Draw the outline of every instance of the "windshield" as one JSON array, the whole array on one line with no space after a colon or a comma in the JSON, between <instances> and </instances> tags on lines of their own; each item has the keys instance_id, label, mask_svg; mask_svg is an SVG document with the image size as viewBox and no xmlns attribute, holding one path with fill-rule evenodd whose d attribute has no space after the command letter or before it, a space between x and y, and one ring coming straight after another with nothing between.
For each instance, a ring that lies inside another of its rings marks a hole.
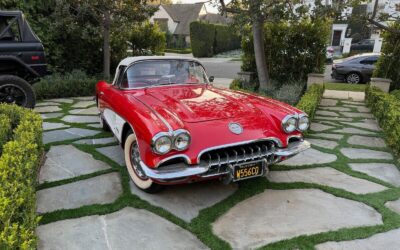
<instances>
[{"instance_id":1,"label":"windshield","mask_svg":"<svg viewBox=\"0 0 400 250\"><path fill-rule=\"evenodd\" d=\"M130 67L128 69L121 84L121 88L133 88L148 87L158 85L181 84L200 84L209 83L203 67L197 62L181 60L149 60L136 63Z\"/></svg>"}]
</instances>

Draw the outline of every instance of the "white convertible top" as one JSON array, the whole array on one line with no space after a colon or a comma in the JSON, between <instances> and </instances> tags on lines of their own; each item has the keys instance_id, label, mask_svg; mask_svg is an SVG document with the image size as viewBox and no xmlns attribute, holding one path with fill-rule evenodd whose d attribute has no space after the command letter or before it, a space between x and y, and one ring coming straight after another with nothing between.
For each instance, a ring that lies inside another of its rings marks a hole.
<instances>
[{"instance_id":1,"label":"white convertible top","mask_svg":"<svg viewBox=\"0 0 400 250\"><path fill-rule=\"evenodd\" d=\"M195 61L200 63L200 61L194 58L179 56L138 56L136 57L128 57L124 59L120 62L119 66L128 66L133 63L138 61L149 60L184 60Z\"/></svg>"}]
</instances>

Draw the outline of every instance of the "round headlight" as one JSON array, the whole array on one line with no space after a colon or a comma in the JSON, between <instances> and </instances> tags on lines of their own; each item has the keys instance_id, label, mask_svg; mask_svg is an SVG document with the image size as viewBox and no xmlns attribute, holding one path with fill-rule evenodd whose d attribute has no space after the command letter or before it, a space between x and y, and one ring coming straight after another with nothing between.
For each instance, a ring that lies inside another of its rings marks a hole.
<instances>
[{"instance_id":1,"label":"round headlight","mask_svg":"<svg viewBox=\"0 0 400 250\"><path fill-rule=\"evenodd\" d=\"M298 128L300 131L304 131L308 130L310 124L309 119L307 116L304 116L300 117L298 124Z\"/></svg>"},{"instance_id":2,"label":"round headlight","mask_svg":"<svg viewBox=\"0 0 400 250\"><path fill-rule=\"evenodd\" d=\"M174 141L174 145L175 149L179 150L180 151L187 149L190 143L190 135L188 133L184 132L183 132L176 135Z\"/></svg>"},{"instance_id":3,"label":"round headlight","mask_svg":"<svg viewBox=\"0 0 400 250\"><path fill-rule=\"evenodd\" d=\"M282 124L282 127L286 133L290 133L294 132L297 128L297 120L293 117L288 118L286 121L285 120Z\"/></svg>"},{"instance_id":4,"label":"round headlight","mask_svg":"<svg viewBox=\"0 0 400 250\"><path fill-rule=\"evenodd\" d=\"M153 146L156 153L161 154L165 154L169 152L171 150L172 146L172 142L169 136L162 136L158 138L154 141L154 146Z\"/></svg>"}]
</instances>

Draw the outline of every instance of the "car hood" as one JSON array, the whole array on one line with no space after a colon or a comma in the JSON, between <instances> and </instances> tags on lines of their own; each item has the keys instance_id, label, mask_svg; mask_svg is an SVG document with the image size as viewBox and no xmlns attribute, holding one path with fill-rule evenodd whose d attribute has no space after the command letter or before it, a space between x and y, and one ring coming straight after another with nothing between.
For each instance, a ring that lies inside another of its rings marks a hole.
<instances>
[{"instance_id":1,"label":"car hood","mask_svg":"<svg viewBox=\"0 0 400 250\"><path fill-rule=\"evenodd\" d=\"M297 110L287 105L268 98L264 98L249 94L239 92L216 88L209 85L189 85L187 86L171 86L154 88L145 90L143 94L136 96L139 100L168 120L173 119L186 123L194 123L210 121L214 120L231 119L235 118L269 116L265 113L273 113L280 118L286 115L295 113Z\"/></svg>"}]
</instances>

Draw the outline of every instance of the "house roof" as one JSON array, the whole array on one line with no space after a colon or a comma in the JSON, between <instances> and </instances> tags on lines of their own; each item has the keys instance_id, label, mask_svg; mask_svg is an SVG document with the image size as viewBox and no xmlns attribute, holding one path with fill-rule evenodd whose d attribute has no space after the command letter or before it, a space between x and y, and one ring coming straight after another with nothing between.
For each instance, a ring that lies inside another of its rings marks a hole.
<instances>
[{"instance_id":1,"label":"house roof","mask_svg":"<svg viewBox=\"0 0 400 250\"><path fill-rule=\"evenodd\" d=\"M171 17L174 21L178 23L177 27L174 33L174 34L181 35L189 35L190 33L190 23L195 21L199 19L199 14L204 5L204 3L200 3L198 4L180 4L162 5L162 6Z\"/></svg>"},{"instance_id":2,"label":"house roof","mask_svg":"<svg viewBox=\"0 0 400 250\"><path fill-rule=\"evenodd\" d=\"M223 16L219 14L211 13L207 13L207 14L200 17L200 20L213 24L221 24L226 25L232 22L232 19L228 17Z\"/></svg>"}]
</instances>

